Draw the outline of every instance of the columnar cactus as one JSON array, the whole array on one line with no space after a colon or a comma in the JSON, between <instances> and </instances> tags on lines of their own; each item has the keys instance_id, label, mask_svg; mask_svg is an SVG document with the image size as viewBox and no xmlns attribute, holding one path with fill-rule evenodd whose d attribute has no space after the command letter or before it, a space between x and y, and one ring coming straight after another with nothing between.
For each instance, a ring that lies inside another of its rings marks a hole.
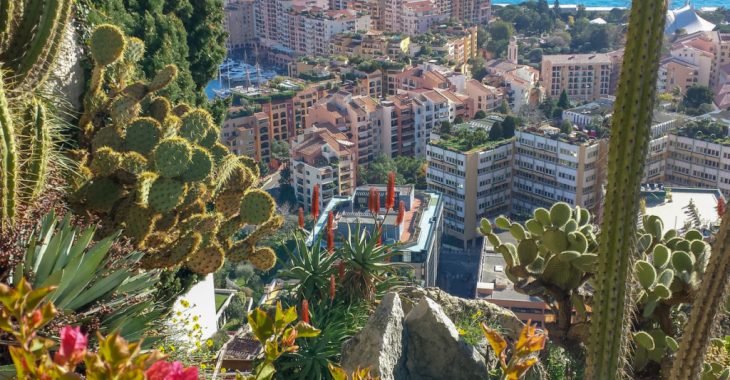
<instances>
[{"instance_id":1,"label":"columnar cactus","mask_svg":"<svg viewBox=\"0 0 730 380\"><path fill-rule=\"evenodd\" d=\"M0 76L0 193L0 228L5 229L13 224L19 205L31 203L38 196L45 183L49 152L52 148L51 131L44 106L33 99L34 92L43 82L56 58L71 10L72 0L0 0L0 61L2 65Z\"/></svg>"},{"instance_id":2,"label":"columnar cactus","mask_svg":"<svg viewBox=\"0 0 730 380\"><path fill-rule=\"evenodd\" d=\"M11 82L13 88L23 92L35 89L47 77L49 70L56 58L70 14L73 0L11 0L9 1L0 1L0 62L3 62L3 68L12 72Z\"/></svg>"},{"instance_id":3,"label":"columnar cactus","mask_svg":"<svg viewBox=\"0 0 730 380\"><path fill-rule=\"evenodd\" d=\"M636 253L636 221L639 208L639 192L650 135L650 126L654 107L658 68L662 45L667 4L667 0L633 0L627 39L610 138L606 194L597 265L593 310L587 352L586 378L605 379L609 380L624 377L623 359L627 351L630 310L630 275Z\"/></svg>"},{"instance_id":4,"label":"columnar cactus","mask_svg":"<svg viewBox=\"0 0 730 380\"><path fill-rule=\"evenodd\" d=\"M225 257L235 261L248 260L259 269L268 270L274 266L276 257L271 249L256 248L256 242L282 225L282 218L274 214L275 202L268 193L254 188L258 180L258 173L251 170L250 160L233 155L217 140L220 132L207 111L186 106L172 107L167 99L153 95L172 81L177 72L173 65L163 68L149 84L140 82L128 83L129 77L120 72L140 55L126 51L131 47L138 50L140 42L127 39L118 28L101 24L89 39L95 64L91 87L85 99L85 113L81 120L81 141L86 143L82 171L85 175L75 193L76 202L101 216L108 225L121 228L146 255L143 262L146 267L161 268L183 265L200 274L212 273L223 264ZM243 240L235 242L232 237L247 226L255 226Z\"/></svg>"}]
</instances>

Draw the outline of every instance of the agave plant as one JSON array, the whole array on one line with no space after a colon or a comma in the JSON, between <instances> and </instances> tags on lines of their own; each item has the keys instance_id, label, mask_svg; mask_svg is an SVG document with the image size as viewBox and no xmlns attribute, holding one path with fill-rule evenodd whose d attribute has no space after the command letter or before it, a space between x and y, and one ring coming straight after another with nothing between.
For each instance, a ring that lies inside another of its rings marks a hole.
<instances>
[{"instance_id":1,"label":"agave plant","mask_svg":"<svg viewBox=\"0 0 730 380\"><path fill-rule=\"evenodd\" d=\"M54 286L54 290L47 296L48 301L53 302L59 310L72 316L75 323L83 325L98 324L98 331L105 335L117 331L126 339L137 340L149 329L151 322L159 318L162 313L150 300L159 276L158 271L139 272L136 267L143 254L139 252L112 256L111 249L119 236L119 232L94 243L95 226L81 229L73 226L68 214L59 222L53 211L41 219L41 223L25 244L25 258L16 266L13 276L13 282L16 287L23 278L29 279L30 285L34 288Z\"/></svg>"},{"instance_id":2,"label":"agave plant","mask_svg":"<svg viewBox=\"0 0 730 380\"><path fill-rule=\"evenodd\" d=\"M350 305L339 302L332 305L327 302L321 302L311 308L311 324L322 331L317 337L300 338L296 341L299 351L285 354L276 364L278 378L283 379L318 380L332 378L327 367L333 364L339 363L343 343L361 329L366 323L369 313L365 304Z\"/></svg>"},{"instance_id":3,"label":"agave plant","mask_svg":"<svg viewBox=\"0 0 730 380\"><path fill-rule=\"evenodd\" d=\"M378 234L371 234L365 229L358 226L355 233L350 229L345 243L340 251L342 261L345 268L344 275L340 280L345 299L351 304L361 300L374 301L379 290L389 287L395 281L395 277L389 275L394 269L389 262L394 253L392 253L393 246L381 244Z\"/></svg>"},{"instance_id":4,"label":"agave plant","mask_svg":"<svg viewBox=\"0 0 730 380\"><path fill-rule=\"evenodd\" d=\"M311 248L307 246L303 235L299 233L295 233L295 242L296 246L294 251L286 250L290 260L288 266L279 275L284 279L293 280L294 284L291 291L297 302L298 303L305 299L314 302L325 298L330 284L330 277L335 271L335 264L337 256L321 248L321 243L323 234L315 241Z\"/></svg>"}]
</instances>

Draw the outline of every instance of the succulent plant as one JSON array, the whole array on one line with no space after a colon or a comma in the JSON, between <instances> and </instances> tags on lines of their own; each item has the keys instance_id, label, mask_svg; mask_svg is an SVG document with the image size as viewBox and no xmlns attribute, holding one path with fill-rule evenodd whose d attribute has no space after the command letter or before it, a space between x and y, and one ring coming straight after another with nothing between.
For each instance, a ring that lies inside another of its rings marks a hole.
<instances>
[{"instance_id":1,"label":"succulent plant","mask_svg":"<svg viewBox=\"0 0 730 380\"><path fill-rule=\"evenodd\" d=\"M539 296L558 310L558 320L557 333L566 336L571 324L572 304L583 304L583 299L577 291L590 277L597 260L596 250L597 245L590 213L587 209L577 207L573 210L567 203L561 202L552 206L550 210L539 208L535 210L532 218L521 224L512 222L504 216L497 217L494 224L501 229L506 230L517 240L518 244L502 243L487 219L481 221L480 232L485 235L496 251L502 254L506 264L505 273L514 284L516 289L527 294Z\"/></svg>"},{"instance_id":2,"label":"succulent plant","mask_svg":"<svg viewBox=\"0 0 730 380\"><path fill-rule=\"evenodd\" d=\"M5 229L13 225L20 207L31 204L40 193L47 178L47 170L54 147L54 118L48 114L45 104L34 96L43 83L56 59L72 6L72 0L50 0L42 2L29 0L0 1L0 60L3 71L0 76L0 228Z\"/></svg>"},{"instance_id":3,"label":"succulent plant","mask_svg":"<svg viewBox=\"0 0 730 380\"><path fill-rule=\"evenodd\" d=\"M650 127L655 103L659 63L664 36L664 28L668 4L667 0L633 0L631 6L626 48L624 54L609 143L606 193L602 218L590 329L587 345L586 378L604 379L609 380L624 377L623 365L629 346L632 307L630 287L633 263L636 252L636 222L640 204L640 184L650 140Z\"/></svg>"},{"instance_id":4,"label":"succulent plant","mask_svg":"<svg viewBox=\"0 0 730 380\"><path fill-rule=\"evenodd\" d=\"M226 257L233 261L249 260L257 269L268 270L275 265L276 257L270 249L256 247L256 242L281 226L282 218L274 214L275 202L269 194L255 188L259 174L252 171L249 158L234 156L217 140L220 132L207 111L183 105L173 107L168 100L154 94L173 80L177 71L173 66L163 68L149 84L131 81L130 77L120 72L140 55L128 53L127 48L139 49L141 42L126 38L117 27L102 25L95 29L90 40L95 65L91 88L85 99L85 112L81 119L81 140L85 145L83 172L87 174L75 191L75 201L83 207L100 215L103 222L115 228L121 228L137 247L147 253L141 262L148 268L165 268L182 265L199 274L212 273L222 265ZM243 240L235 242L233 236L242 229L249 231Z\"/></svg>"}]
</instances>

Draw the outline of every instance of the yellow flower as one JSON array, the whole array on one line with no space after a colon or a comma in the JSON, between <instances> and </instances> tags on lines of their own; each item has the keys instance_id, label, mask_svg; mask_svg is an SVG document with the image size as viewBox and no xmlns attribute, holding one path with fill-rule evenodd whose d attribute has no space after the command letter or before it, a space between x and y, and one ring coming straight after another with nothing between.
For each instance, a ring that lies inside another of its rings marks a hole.
<instances>
[{"instance_id":1,"label":"yellow flower","mask_svg":"<svg viewBox=\"0 0 730 380\"><path fill-rule=\"evenodd\" d=\"M200 348L201 347L201 343L198 341L196 341L195 344L196 348Z\"/></svg>"},{"instance_id":2,"label":"yellow flower","mask_svg":"<svg viewBox=\"0 0 730 380\"><path fill-rule=\"evenodd\" d=\"M458 331L459 335L463 335L462 336L466 334L466 332L463 328L459 328Z\"/></svg>"},{"instance_id":3,"label":"yellow flower","mask_svg":"<svg viewBox=\"0 0 730 380\"><path fill-rule=\"evenodd\" d=\"M177 316L182 316L182 312L178 311L176 313Z\"/></svg>"},{"instance_id":4,"label":"yellow flower","mask_svg":"<svg viewBox=\"0 0 730 380\"><path fill-rule=\"evenodd\" d=\"M208 347L212 347L214 343L212 339L208 339L206 342L206 344Z\"/></svg>"},{"instance_id":5,"label":"yellow flower","mask_svg":"<svg viewBox=\"0 0 730 380\"><path fill-rule=\"evenodd\" d=\"M193 317L193 321L196 322L199 320L199 315L198 317L197 315Z\"/></svg>"},{"instance_id":6,"label":"yellow flower","mask_svg":"<svg viewBox=\"0 0 730 380\"><path fill-rule=\"evenodd\" d=\"M200 364L200 369L204 369L203 370L207 368L207 365L205 363L201 363L203 364Z\"/></svg>"},{"instance_id":7,"label":"yellow flower","mask_svg":"<svg viewBox=\"0 0 730 380\"><path fill-rule=\"evenodd\" d=\"M186 308L190 307L190 305L189 301L188 301L184 299L180 301L181 305Z\"/></svg>"}]
</instances>

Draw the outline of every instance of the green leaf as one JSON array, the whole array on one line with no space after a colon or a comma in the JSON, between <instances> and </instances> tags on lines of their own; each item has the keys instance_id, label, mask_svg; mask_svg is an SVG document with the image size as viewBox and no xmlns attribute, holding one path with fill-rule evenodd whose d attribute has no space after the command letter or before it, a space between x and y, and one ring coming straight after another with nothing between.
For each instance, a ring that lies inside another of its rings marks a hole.
<instances>
[{"instance_id":1,"label":"green leaf","mask_svg":"<svg viewBox=\"0 0 730 380\"><path fill-rule=\"evenodd\" d=\"M253 330L254 334L260 342L264 342L273 335L273 321L265 311L260 308L256 308L251 312L249 313L248 318L249 324Z\"/></svg>"},{"instance_id":2,"label":"green leaf","mask_svg":"<svg viewBox=\"0 0 730 380\"><path fill-rule=\"evenodd\" d=\"M67 283L63 282L67 280L63 277L58 291L62 292L58 297L55 302L59 308L64 308L70 300L69 298L81 292L89 283L98 269L101 262L107 254L112 245L118 236L118 234L114 234L97 243L84 255L78 257L82 259L77 271L73 275L73 279L69 278Z\"/></svg>"},{"instance_id":3,"label":"green leaf","mask_svg":"<svg viewBox=\"0 0 730 380\"><path fill-rule=\"evenodd\" d=\"M650 351L655 349L655 345L654 341L652 337L652 336L648 334L649 333L642 331L638 332L634 334L634 339L638 345Z\"/></svg>"},{"instance_id":4,"label":"green leaf","mask_svg":"<svg viewBox=\"0 0 730 380\"><path fill-rule=\"evenodd\" d=\"M320 335L321 331L310 325L304 322L300 321L294 327L297 332L297 336L301 338L311 338Z\"/></svg>"},{"instance_id":5,"label":"green leaf","mask_svg":"<svg viewBox=\"0 0 730 380\"><path fill-rule=\"evenodd\" d=\"M92 286L69 300L69 301L65 306L66 309L76 310L90 303L100 299L110 291L116 288L129 276L129 272L125 270L116 270L111 273L97 282Z\"/></svg>"}]
</instances>

